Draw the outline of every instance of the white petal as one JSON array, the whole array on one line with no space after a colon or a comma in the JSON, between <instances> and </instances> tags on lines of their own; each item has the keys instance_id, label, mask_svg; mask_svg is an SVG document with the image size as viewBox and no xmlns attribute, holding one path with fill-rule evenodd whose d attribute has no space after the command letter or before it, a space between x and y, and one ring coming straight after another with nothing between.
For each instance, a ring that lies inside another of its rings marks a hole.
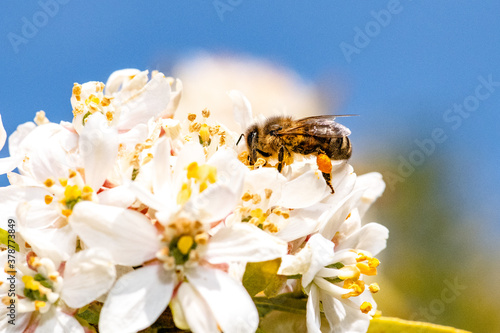
<instances>
[{"instance_id":1,"label":"white petal","mask_svg":"<svg viewBox=\"0 0 500 333\"><path fill-rule=\"evenodd\" d=\"M15 217L18 204L22 202L29 201L38 198L43 198L48 192L42 188L32 187L10 186L0 187L0 218L5 222L9 218Z\"/></svg>"},{"instance_id":2,"label":"white petal","mask_svg":"<svg viewBox=\"0 0 500 333\"><path fill-rule=\"evenodd\" d=\"M309 171L286 183L283 187L281 199L278 204L284 207L291 208L301 208L309 206L320 201L324 195L327 186L320 171L314 170L309 170Z\"/></svg>"},{"instance_id":3,"label":"white petal","mask_svg":"<svg viewBox=\"0 0 500 333\"><path fill-rule=\"evenodd\" d=\"M199 266L193 269L187 270L186 273L188 280L207 302L223 332L228 333L236 332L241 333L247 332L252 333L256 331L258 325L259 319L258 313L252 300L242 285L232 279L229 275L222 271Z\"/></svg>"},{"instance_id":4,"label":"white petal","mask_svg":"<svg viewBox=\"0 0 500 333\"><path fill-rule=\"evenodd\" d=\"M184 206L184 210L192 215L193 218L203 223L212 223L223 219L231 213L236 206L239 197L235 196L232 189L226 185L214 184L201 193L192 197Z\"/></svg>"},{"instance_id":5,"label":"white petal","mask_svg":"<svg viewBox=\"0 0 500 333\"><path fill-rule=\"evenodd\" d=\"M99 330L101 333L130 332L135 332L143 329L153 324L156 320L166 308L171 298L175 282L174 276L164 271L161 265L151 265L142 267L125 275L119 279L111 290L105 302L100 315Z\"/></svg>"},{"instance_id":6,"label":"white petal","mask_svg":"<svg viewBox=\"0 0 500 333\"><path fill-rule=\"evenodd\" d=\"M355 189L366 189L363 195L360 203L358 207L361 218L371 205L374 202L381 196L384 191L386 186L381 174L376 172L373 172L357 177Z\"/></svg>"},{"instance_id":7,"label":"white petal","mask_svg":"<svg viewBox=\"0 0 500 333\"><path fill-rule=\"evenodd\" d=\"M94 113L86 119L88 119L80 135L79 147L85 171L85 182L97 192L112 169L114 165L118 152L118 134L115 128L112 128L107 125L107 121L104 115L100 113Z\"/></svg>"},{"instance_id":8,"label":"white petal","mask_svg":"<svg viewBox=\"0 0 500 333\"><path fill-rule=\"evenodd\" d=\"M118 135L120 144L122 144L125 148L130 150L135 148L136 144L143 142L147 139L148 135L148 128L146 124L138 124L128 131L124 133L119 133Z\"/></svg>"},{"instance_id":9,"label":"white petal","mask_svg":"<svg viewBox=\"0 0 500 333\"><path fill-rule=\"evenodd\" d=\"M336 249L338 251L342 249L359 249L369 251L372 255L376 255L382 250L386 247L386 242L388 238L389 234L389 230L385 227L377 223L368 223L360 229L346 238L340 243L338 245Z\"/></svg>"},{"instance_id":10,"label":"white petal","mask_svg":"<svg viewBox=\"0 0 500 333\"><path fill-rule=\"evenodd\" d=\"M115 206L124 208L128 207L132 205L136 199L135 193L126 186L119 186L103 191L97 195L99 203L101 204Z\"/></svg>"},{"instance_id":11,"label":"white petal","mask_svg":"<svg viewBox=\"0 0 500 333\"><path fill-rule=\"evenodd\" d=\"M2 119L0 113L0 150L2 149L6 141L7 135L3 125Z\"/></svg>"},{"instance_id":12,"label":"white petal","mask_svg":"<svg viewBox=\"0 0 500 333\"><path fill-rule=\"evenodd\" d=\"M74 317L62 312L60 309L52 309L46 313L42 315L39 323L36 328L35 333L84 333L84 329L80 324Z\"/></svg>"},{"instance_id":13,"label":"white petal","mask_svg":"<svg viewBox=\"0 0 500 333\"><path fill-rule=\"evenodd\" d=\"M171 153L171 149L169 141L164 139L159 141L155 148L154 154L153 165L153 192L158 196L167 200L173 200L172 175L171 164L170 159Z\"/></svg>"},{"instance_id":14,"label":"white petal","mask_svg":"<svg viewBox=\"0 0 500 333\"><path fill-rule=\"evenodd\" d=\"M19 230L24 240L29 243L35 252L41 257L48 257L58 266L60 262L68 260L69 257L74 254L76 247L76 235L70 226L68 225L60 228L46 228L40 229L20 228Z\"/></svg>"},{"instance_id":15,"label":"white petal","mask_svg":"<svg viewBox=\"0 0 500 333\"><path fill-rule=\"evenodd\" d=\"M275 236L285 241L289 242L308 235L312 233L317 230L318 224L320 217L324 212L322 208L323 204L317 204L315 205L301 209L296 209L291 211L289 218L285 219L286 226L278 231Z\"/></svg>"},{"instance_id":16,"label":"white petal","mask_svg":"<svg viewBox=\"0 0 500 333\"><path fill-rule=\"evenodd\" d=\"M120 113L118 127L121 130L128 130L141 123L146 123L152 117L156 118L166 109L170 99L170 92L171 90L168 81L162 73L159 73L152 78L144 87L129 97L119 105Z\"/></svg>"},{"instance_id":17,"label":"white petal","mask_svg":"<svg viewBox=\"0 0 500 333\"><path fill-rule=\"evenodd\" d=\"M326 239L319 234L315 234L310 238L306 244L306 248L309 248L311 252L310 263L309 268L307 272L303 273L302 282L304 287L308 286L312 281L317 272L327 265L331 263L334 257L334 244L330 241Z\"/></svg>"},{"instance_id":18,"label":"white petal","mask_svg":"<svg viewBox=\"0 0 500 333\"><path fill-rule=\"evenodd\" d=\"M19 152L21 142L25 139L30 132L34 130L37 126L35 123L31 122L27 122L23 124L20 124L17 128L9 137L9 152L11 156L18 155L20 154L20 150Z\"/></svg>"},{"instance_id":19,"label":"white petal","mask_svg":"<svg viewBox=\"0 0 500 333\"><path fill-rule=\"evenodd\" d=\"M106 95L111 95L119 91L123 83L129 81L133 77L142 72L137 69L123 69L114 72L110 75L106 83L105 87L105 91Z\"/></svg>"},{"instance_id":20,"label":"white petal","mask_svg":"<svg viewBox=\"0 0 500 333\"><path fill-rule=\"evenodd\" d=\"M28 325L32 316L32 312L21 313L17 310L16 313L12 313L12 317L10 317L11 314L8 308L2 304L0 308L0 318L6 318L0 321L0 332L5 333L14 333L25 332L25 329ZM14 325L10 324L9 321L15 318Z\"/></svg>"},{"instance_id":21,"label":"white petal","mask_svg":"<svg viewBox=\"0 0 500 333\"><path fill-rule=\"evenodd\" d=\"M182 283L177 292L177 298L182 307L182 311L191 331L195 333L208 333L213 332L218 333L219 331L214 315L206 302L191 284L187 282Z\"/></svg>"},{"instance_id":22,"label":"white petal","mask_svg":"<svg viewBox=\"0 0 500 333\"><path fill-rule=\"evenodd\" d=\"M307 329L308 333L312 333L313 332L317 333L321 333L320 326L321 328L321 314L319 304L319 289L314 285L312 285L309 294L306 307L306 311Z\"/></svg>"},{"instance_id":23,"label":"white petal","mask_svg":"<svg viewBox=\"0 0 500 333\"><path fill-rule=\"evenodd\" d=\"M225 228L221 228L210 240L207 246L204 258L211 263L221 263L237 261L252 262L271 260L285 255L287 251L287 243L265 232L253 225L246 223L239 223Z\"/></svg>"},{"instance_id":24,"label":"white petal","mask_svg":"<svg viewBox=\"0 0 500 333\"><path fill-rule=\"evenodd\" d=\"M153 258L160 247L156 230L147 217L135 211L116 207L100 205L89 202L79 202L74 208L69 220L70 224L85 244L91 247L105 248L109 250L116 264L131 266L135 266Z\"/></svg>"},{"instance_id":25,"label":"white petal","mask_svg":"<svg viewBox=\"0 0 500 333\"><path fill-rule=\"evenodd\" d=\"M61 297L71 308L79 308L95 300L109 290L113 283L116 276L115 268L112 262L111 256L106 250L94 248L81 251L72 256L66 263L64 271L64 282Z\"/></svg>"},{"instance_id":26,"label":"white petal","mask_svg":"<svg viewBox=\"0 0 500 333\"><path fill-rule=\"evenodd\" d=\"M232 90L227 93L233 102L233 113L235 121L240 125L241 131L245 131L252 123L253 121L251 105L247 98L240 91L236 90Z\"/></svg>"},{"instance_id":27,"label":"white petal","mask_svg":"<svg viewBox=\"0 0 500 333\"><path fill-rule=\"evenodd\" d=\"M0 158L0 175L10 172L16 168L21 162L23 157L19 156L14 156L10 157Z\"/></svg>"}]
</instances>

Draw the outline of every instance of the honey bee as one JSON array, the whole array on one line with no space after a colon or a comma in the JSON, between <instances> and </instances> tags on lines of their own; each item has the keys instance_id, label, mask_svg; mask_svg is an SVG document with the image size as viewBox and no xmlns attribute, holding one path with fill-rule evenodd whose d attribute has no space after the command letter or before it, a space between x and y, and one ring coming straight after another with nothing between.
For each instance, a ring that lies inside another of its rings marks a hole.
<instances>
[{"instance_id":1,"label":"honey bee","mask_svg":"<svg viewBox=\"0 0 500 333\"><path fill-rule=\"evenodd\" d=\"M294 154L317 156L318 167L333 195L334 191L331 181L332 160L346 160L350 158L352 151L351 143L348 137L351 133L348 128L334 121L335 117L343 117L352 115L323 115L304 118L296 120L289 116L276 116L269 118L262 124L255 124L249 127L246 132L246 140L249 152L249 161L253 166L259 157L267 158L272 157L278 159L277 169L280 173L284 164L292 162Z\"/></svg>"}]
</instances>

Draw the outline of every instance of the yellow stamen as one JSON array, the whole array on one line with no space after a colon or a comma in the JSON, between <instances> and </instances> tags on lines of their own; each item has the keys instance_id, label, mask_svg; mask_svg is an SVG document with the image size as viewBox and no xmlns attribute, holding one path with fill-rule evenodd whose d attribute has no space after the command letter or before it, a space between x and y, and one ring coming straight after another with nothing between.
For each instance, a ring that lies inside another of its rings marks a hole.
<instances>
[{"instance_id":1,"label":"yellow stamen","mask_svg":"<svg viewBox=\"0 0 500 333\"><path fill-rule=\"evenodd\" d=\"M380 289L379 285L377 283L373 283L369 285L369 289L371 291L369 292L376 293L381 290Z\"/></svg>"},{"instance_id":2,"label":"yellow stamen","mask_svg":"<svg viewBox=\"0 0 500 333\"><path fill-rule=\"evenodd\" d=\"M342 295L342 298L346 299L350 297L357 296L358 296L363 293L365 289L365 285L364 281L360 280L352 281L354 280L348 279L344 281L344 286L342 286L346 289L351 289L352 291L348 293Z\"/></svg>"},{"instance_id":3,"label":"yellow stamen","mask_svg":"<svg viewBox=\"0 0 500 333\"><path fill-rule=\"evenodd\" d=\"M203 111L202 109L202 115L204 118L208 118L210 116L210 112L206 107Z\"/></svg>"},{"instance_id":4,"label":"yellow stamen","mask_svg":"<svg viewBox=\"0 0 500 333\"><path fill-rule=\"evenodd\" d=\"M368 314L372 309L372 304L368 302L366 302L366 301L362 303L360 307L361 312L365 313L363 314Z\"/></svg>"},{"instance_id":5,"label":"yellow stamen","mask_svg":"<svg viewBox=\"0 0 500 333\"><path fill-rule=\"evenodd\" d=\"M49 178L44 181L44 185L47 187L50 187L54 185L54 180L50 178Z\"/></svg>"},{"instance_id":6,"label":"yellow stamen","mask_svg":"<svg viewBox=\"0 0 500 333\"><path fill-rule=\"evenodd\" d=\"M182 186L182 187L177 196L177 203L180 205L182 205L188 201L191 195L191 189L188 185L187 183L183 183Z\"/></svg>"},{"instance_id":7,"label":"yellow stamen","mask_svg":"<svg viewBox=\"0 0 500 333\"><path fill-rule=\"evenodd\" d=\"M72 178L76 176L77 175L76 171L70 169L69 172L69 178Z\"/></svg>"},{"instance_id":8,"label":"yellow stamen","mask_svg":"<svg viewBox=\"0 0 500 333\"><path fill-rule=\"evenodd\" d=\"M41 308L46 306L46 303L43 301L35 301L34 304L35 304L35 308L37 311Z\"/></svg>"},{"instance_id":9,"label":"yellow stamen","mask_svg":"<svg viewBox=\"0 0 500 333\"><path fill-rule=\"evenodd\" d=\"M63 216L68 217L72 214L72 210L68 209L63 209L61 212Z\"/></svg>"},{"instance_id":10,"label":"yellow stamen","mask_svg":"<svg viewBox=\"0 0 500 333\"><path fill-rule=\"evenodd\" d=\"M77 185L73 185L71 186L66 186L64 193L65 199L66 201L70 201L75 200L81 197L82 193L82 192Z\"/></svg>"},{"instance_id":11,"label":"yellow stamen","mask_svg":"<svg viewBox=\"0 0 500 333\"><path fill-rule=\"evenodd\" d=\"M199 132L201 140L204 145L208 145L210 139L210 135L209 126L205 124L203 124L200 129Z\"/></svg>"},{"instance_id":12,"label":"yellow stamen","mask_svg":"<svg viewBox=\"0 0 500 333\"><path fill-rule=\"evenodd\" d=\"M45 195L45 202L48 206L53 200L53 197L49 195Z\"/></svg>"},{"instance_id":13,"label":"yellow stamen","mask_svg":"<svg viewBox=\"0 0 500 333\"><path fill-rule=\"evenodd\" d=\"M372 276L377 274L377 270L375 267L371 267L367 264L363 262L359 262L361 263L357 263L356 266L360 271L362 274Z\"/></svg>"},{"instance_id":14,"label":"yellow stamen","mask_svg":"<svg viewBox=\"0 0 500 333\"><path fill-rule=\"evenodd\" d=\"M360 275L360 270L353 266L345 266L341 268L338 277L343 280L350 279L355 280L359 279Z\"/></svg>"},{"instance_id":15,"label":"yellow stamen","mask_svg":"<svg viewBox=\"0 0 500 333\"><path fill-rule=\"evenodd\" d=\"M380 261L376 258L373 257L368 260L368 263L369 267L374 268L378 267L380 263Z\"/></svg>"},{"instance_id":16,"label":"yellow stamen","mask_svg":"<svg viewBox=\"0 0 500 333\"><path fill-rule=\"evenodd\" d=\"M188 113L188 120L191 122L195 120L196 118L196 114L194 114L190 113L189 115Z\"/></svg>"},{"instance_id":17,"label":"yellow stamen","mask_svg":"<svg viewBox=\"0 0 500 333\"><path fill-rule=\"evenodd\" d=\"M106 113L106 117L109 122L111 122L113 119L113 113L111 111L107 111Z\"/></svg>"},{"instance_id":18,"label":"yellow stamen","mask_svg":"<svg viewBox=\"0 0 500 333\"><path fill-rule=\"evenodd\" d=\"M204 232L197 234L195 237L195 242L198 244L203 245L207 243L209 238L208 234L205 232Z\"/></svg>"},{"instance_id":19,"label":"yellow stamen","mask_svg":"<svg viewBox=\"0 0 500 333\"><path fill-rule=\"evenodd\" d=\"M271 196L273 191L270 189L266 188L265 191L265 195L266 199L269 199Z\"/></svg>"},{"instance_id":20,"label":"yellow stamen","mask_svg":"<svg viewBox=\"0 0 500 333\"><path fill-rule=\"evenodd\" d=\"M183 235L179 240L177 244L177 247L183 255L186 255L189 251L194 243L193 237L188 235Z\"/></svg>"},{"instance_id":21,"label":"yellow stamen","mask_svg":"<svg viewBox=\"0 0 500 333\"><path fill-rule=\"evenodd\" d=\"M244 201L248 201L252 199L252 195L248 192L247 192L242 196L242 200Z\"/></svg>"},{"instance_id":22,"label":"yellow stamen","mask_svg":"<svg viewBox=\"0 0 500 333\"><path fill-rule=\"evenodd\" d=\"M65 187L67 184L68 180L65 178L59 178L59 182L61 185L61 186Z\"/></svg>"},{"instance_id":23,"label":"yellow stamen","mask_svg":"<svg viewBox=\"0 0 500 333\"><path fill-rule=\"evenodd\" d=\"M24 275L22 278L22 282L25 284L25 288L32 290L39 290L40 284L38 281L35 281L33 276L28 275Z\"/></svg>"}]
</instances>

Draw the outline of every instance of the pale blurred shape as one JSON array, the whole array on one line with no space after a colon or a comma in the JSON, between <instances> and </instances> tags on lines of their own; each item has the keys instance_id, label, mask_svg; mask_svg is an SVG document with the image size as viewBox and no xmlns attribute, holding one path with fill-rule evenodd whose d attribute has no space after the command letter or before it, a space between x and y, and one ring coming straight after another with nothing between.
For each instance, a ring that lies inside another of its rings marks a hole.
<instances>
[{"instance_id":1,"label":"pale blurred shape","mask_svg":"<svg viewBox=\"0 0 500 333\"><path fill-rule=\"evenodd\" d=\"M176 64L173 69L173 76L181 79L183 83L183 95L175 119L185 119L188 113L198 113L207 107L215 117L233 131L240 132L245 131L234 121L232 101L226 93L231 90L240 90L251 103L254 117L261 114L267 117L280 114L290 115L297 118L328 113L327 102L321 98L319 90L314 84L306 82L298 74L291 70L257 58L235 55L216 55L200 54Z\"/></svg>"}]
</instances>

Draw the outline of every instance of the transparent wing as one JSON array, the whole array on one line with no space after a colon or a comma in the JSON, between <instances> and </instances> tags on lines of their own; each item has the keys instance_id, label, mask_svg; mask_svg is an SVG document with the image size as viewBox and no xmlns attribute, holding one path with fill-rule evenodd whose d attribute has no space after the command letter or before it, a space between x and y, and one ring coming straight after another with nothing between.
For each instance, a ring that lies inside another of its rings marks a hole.
<instances>
[{"instance_id":1,"label":"transparent wing","mask_svg":"<svg viewBox=\"0 0 500 333\"><path fill-rule=\"evenodd\" d=\"M304 118L297 120L293 126L281 130L274 134L279 135L308 135L320 137L343 137L351 134L350 130L346 127L334 121L335 118L340 117L357 116L355 115L323 115L321 116L315 116Z\"/></svg>"}]
</instances>

